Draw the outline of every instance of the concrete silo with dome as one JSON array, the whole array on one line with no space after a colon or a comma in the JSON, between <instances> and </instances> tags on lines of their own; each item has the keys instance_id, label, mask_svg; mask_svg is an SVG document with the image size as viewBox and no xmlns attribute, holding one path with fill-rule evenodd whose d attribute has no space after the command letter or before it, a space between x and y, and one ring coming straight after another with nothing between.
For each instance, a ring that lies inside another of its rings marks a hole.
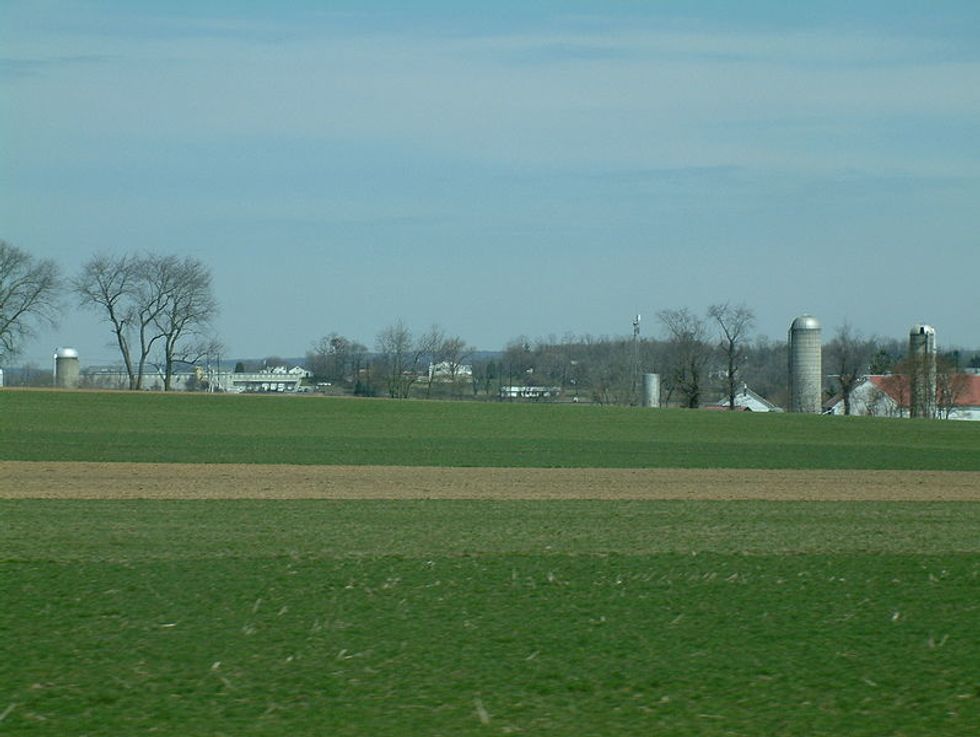
<instances>
[{"instance_id":1,"label":"concrete silo with dome","mask_svg":"<svg viewBox=\"0 0 980 737\"><path fill-rule=\"evenodd\" d=\"M79 384L80 373L79 356L78 352L73 348L63 347L56 350L54 356L54 386L60 388L77 388Z\"/></svg>"},{"instance_id":2,"label":"concrete silo with dome","mask_svg":"<svg viewBox=\"0 0 980 737\"><path fill-rule=\"evenodd\" d=\"M819 321L809 314L805 314L792 321L788 337L789 361L789 380L790 398L789 411L794 412L819 414L822 409L822 351L821 328Z\"/></svg>"}]
</instances>

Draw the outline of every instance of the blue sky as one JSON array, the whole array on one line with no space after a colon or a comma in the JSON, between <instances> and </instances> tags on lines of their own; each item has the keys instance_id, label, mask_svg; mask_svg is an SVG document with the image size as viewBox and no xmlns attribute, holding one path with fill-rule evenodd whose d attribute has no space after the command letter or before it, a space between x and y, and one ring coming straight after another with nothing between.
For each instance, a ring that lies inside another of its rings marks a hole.
<instances>
[{"instance_id":1,"label":"blue sky","mask_svg":"<svg viewBox=\"0 0 980 737\"><path fill-rule=\"evenodd\" d=\"M731 300L755 307L760 333L781 338L795 314L813 312L830 332L846 319L866 334L900 337L915 320L933 323L941 343L980 346L980 3L566 2L461 4L445 2L131 3L6 0L0 7L0 237L61 264L68 275L95 252L153 251L195 255L211 266L222 311L216 325L230 356L300 355L320 336L336 330L371 345L378 330L399 319L420 330L435 322L487 350L519 335L626 334L635 311L644 314L643 333L657 335L656 310ZM43 362L57 345L74 345L89 363L115 360L108 330L94 314L67 309L58 329L44 331L26 347L25 359Z\"/></svg>"}]
</instances>

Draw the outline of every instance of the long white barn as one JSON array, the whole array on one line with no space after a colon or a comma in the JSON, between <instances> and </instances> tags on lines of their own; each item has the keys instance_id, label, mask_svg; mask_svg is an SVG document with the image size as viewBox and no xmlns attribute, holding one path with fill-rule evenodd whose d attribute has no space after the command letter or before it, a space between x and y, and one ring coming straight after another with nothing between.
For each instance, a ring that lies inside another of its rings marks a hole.
<instances>
[{"instance_id":1,"label":"long white barn","mask_svg":"<svg viewBox=\"0 0 980 737\"><path fill-rule=\"evenodd\" d=\"M200 367L190 371L174 372L171 385L172 391L211 391L241 393L266 392L297 392L312 374L298 365L292 368L283 366L254 372L206 371ZM129 380L125 371L116 369L100 369L83 372L84 384L92 388L123 389L128 387ZM162 391L164 382L162 372L143 373L142 388L149 391Z\"/></svg>"}]
</instances>

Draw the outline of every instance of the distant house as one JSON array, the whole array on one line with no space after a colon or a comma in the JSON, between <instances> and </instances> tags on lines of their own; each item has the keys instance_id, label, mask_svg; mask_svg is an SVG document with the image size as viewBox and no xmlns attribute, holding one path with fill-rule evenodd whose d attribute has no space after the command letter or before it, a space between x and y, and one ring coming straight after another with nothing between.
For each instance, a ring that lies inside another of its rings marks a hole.
<instances>
[{"instance_id":1,"label":"distant house","mask_svg":"<svg viewBox=\"0 0 980 737\"><path fill-rule=\"evenodd\" d=\"M782 412L782 409L778 407L760 395L750 389L743 383L741 389L739 389L735 396L735 411L768 412ZM714 410L729 410L729 401L727 396L712 404L704 405L703 409Z\"/></svg>"},{"instance_id":2,"label":"distant house","mask_svg":"<svg viewBox=\"0 0 980 737\"><path fill-rule=\"evenodd\" d=\"M851 393L851 415L897 417L908 417L911 393L910 378L906 375L900 374L866 375ZM937 388L937 401L938 415L943 419L980 421L980 375L971 372L953 374ZM825 413L844 415L844 399L838 396L829 401L825 408Z\"/></svg>"}]
</instances>

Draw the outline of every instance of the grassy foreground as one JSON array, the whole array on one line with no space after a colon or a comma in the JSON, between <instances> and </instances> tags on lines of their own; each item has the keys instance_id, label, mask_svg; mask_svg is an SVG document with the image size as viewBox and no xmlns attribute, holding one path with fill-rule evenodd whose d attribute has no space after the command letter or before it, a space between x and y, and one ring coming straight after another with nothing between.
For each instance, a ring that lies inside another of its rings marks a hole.
<instances>
[{"instance_id":1,"label":"grassy foreground","mask_svg":"<svg viewBox=\"0 0 980 737\"><path fill-rule=\"evenodd\" d=\"M980 576L980 509L976 504L670 502L132 502L0 501L0 632L0 729L4 734L451 735L975 735L980 716L977 583Z\"/></svg>"},{"instance_id":2,"label":"grassy foreground","mask_svg":"<svg viewBox=\"0 0 980 737\"><path fill-rule=\"evenodd\" d=\"M973 736L980 719L979 659L980 505L970 503L549 501L0 501L0 735L628 735ZM568 467L821 468L980 470L980 427L974 424L558 406L0 391L0 460Z\"/></svg>"},{"instance_id":3,"label":"grassy foreground","mask_svg":"<svg viewBox=\"0 0 980 737\"><path fill-rule=\"evenodd\" d=\"M902 420L611 408L588 406L331 399L302 397L219 396L37 391L0 391L0 459L151 462L553 467L798 468L980 470L980 423Z\"/></svg>"}]
</instances>

